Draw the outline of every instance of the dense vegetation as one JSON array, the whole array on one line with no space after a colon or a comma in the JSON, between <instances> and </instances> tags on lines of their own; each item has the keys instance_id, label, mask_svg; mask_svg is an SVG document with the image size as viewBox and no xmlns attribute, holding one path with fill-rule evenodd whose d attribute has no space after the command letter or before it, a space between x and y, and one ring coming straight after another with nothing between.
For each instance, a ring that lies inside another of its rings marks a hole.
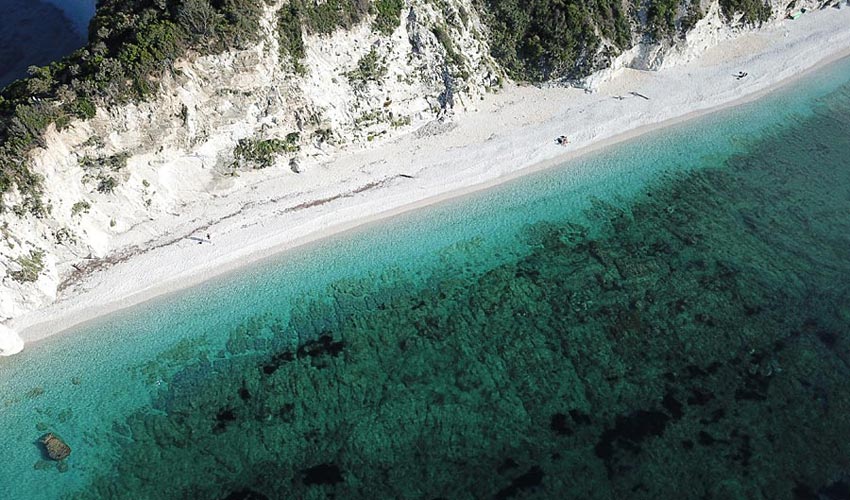
<instances>
[{"instance_id":1,"label":"dense vegetation","mask_svg":"<svg viewBox=\"0 0 850 500\"><path fill-rule=\"evenodd\" d=\"M348 29L361 22L368 16L374 16L372 29L376 32L388 36L399 26L401 13L404 4L402 0L329 0L320 3L313 0L292 0L278 12L278 30L281 42L280 47L282 59L291 61L297 71L303 70L300 60L305 56L303 34L329 34L339 29Z\"/></svg>"},{"instance_id":2,"label":"dense vegetation","mask_svg":"<svg viewBox=\"0 0 850 500\"><path fill-rule=\"evenodd\" d=\"M771 8L769 4L766 0L719 0L720 5L724 15L728 19L732 19L735 15L739 13L743 14L740 22L753 25L760 24L768 20L771 15Z\"/></svg>"},{"instance_id":3,"label":"dense vegetation","mask_svg":"<svg viewBox=\"0 0 850 500\"><path fill-rule=\"evenodd\" d=\"M486 8L484 17L492 32L492 50L495 57L502 62L513 77L522 79L541 80L574 76L585 74L592 64L592 59L601 41L594 29L598 28L603 36L611 40L619 48L626 48L632 40L628 15L620 1L611 0L481 0Z\"/></svg>"},{"instance_id":4,"label":"dense vegetation","mask_svg":"<svg viewBox=\"0 0 850 500\"><path fill-rule=\"evenodd\" d=\"M235 159L234 168L248 166L257 169L267 168L273 166L279 154L288 153L293 153L299 150L298 142L300 138L300 133L294 132L287 135L285 140L275 139L243 139L239 141L234 153Z\"/></svg>"}]
</instances>

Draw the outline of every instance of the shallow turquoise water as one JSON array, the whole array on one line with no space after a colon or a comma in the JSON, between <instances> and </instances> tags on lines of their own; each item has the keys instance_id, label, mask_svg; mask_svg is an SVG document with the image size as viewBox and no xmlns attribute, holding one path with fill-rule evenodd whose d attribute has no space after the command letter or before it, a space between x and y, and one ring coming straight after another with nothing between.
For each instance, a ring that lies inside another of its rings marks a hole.
<instances>
[{"instance_id":1,"label":"shallow turquoise water","mask_svg":"<svg viewBox=\"0 0 850 500\"><path fill-rule=\"evenodd\" d=\"M850 309L850 61L843 61L761 101L659 132L479 194L383 222L288 254L188 291L164 297L45 342L1 363L0 498L326 498L572 498L814 498L847 488L850 433L847 351ZM61 466L44 460L35 440L50 430L70 443L74 452Z\"/></svg>"}]
</instances>

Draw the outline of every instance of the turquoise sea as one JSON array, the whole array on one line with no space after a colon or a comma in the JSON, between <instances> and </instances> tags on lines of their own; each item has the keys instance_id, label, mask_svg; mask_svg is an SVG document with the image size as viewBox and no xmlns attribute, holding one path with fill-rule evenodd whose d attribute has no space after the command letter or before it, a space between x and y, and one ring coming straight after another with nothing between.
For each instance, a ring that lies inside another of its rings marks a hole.
<instances>
[{"instance_id":1,"label":"turquoise sea","mask_svg":"<svg viewBox=\"0 0 850 500\"><path fill-rule=\"evenodd\" d=\"M294 251L187 291L165 296L32 346L21 355L0 360L0 498L372 499L566 498L850 499L850 61L844 59L760 100L638 138L481 193L385 221ZM49 431L61 436L74 450L63 462L50 462L36 440Z\"/></svg>"}]
</instances>

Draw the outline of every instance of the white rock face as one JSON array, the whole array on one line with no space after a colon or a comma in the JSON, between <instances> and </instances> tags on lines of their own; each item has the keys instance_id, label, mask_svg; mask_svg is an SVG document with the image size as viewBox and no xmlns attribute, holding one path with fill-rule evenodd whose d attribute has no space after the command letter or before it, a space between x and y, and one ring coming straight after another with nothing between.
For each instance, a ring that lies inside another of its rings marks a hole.
<instances>
[{"instance_id":1,"label":"white rock face","mask_svg":"<svg viewBox=\"0 0 850 500\"><path fill-rule=\"evenodd\" d=\"M15 331L3 325L0 325L0 356L8 356L16 354L22 351L25 343Z\"/></svg>"}]
</instances>

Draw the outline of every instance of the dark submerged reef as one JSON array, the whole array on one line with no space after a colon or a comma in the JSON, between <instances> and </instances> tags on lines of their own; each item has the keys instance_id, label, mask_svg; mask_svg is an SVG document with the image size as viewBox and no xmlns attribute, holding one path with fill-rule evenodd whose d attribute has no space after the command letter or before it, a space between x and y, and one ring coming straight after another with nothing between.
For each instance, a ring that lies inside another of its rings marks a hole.
<instances>
[{"instance_id":1,"label":"dark submerged reef","mask_svg":"<svg viewBox=\"0 0 850 500\"><path fill-rule=\"evenodd\" d=\"M462 266L439 269L420 287L403 271L335 283L323 297L304 297L288 315L259 317L232 333L225 353L205 353L170 379L152 407L131 416L110 432L122 450L114 465L76 496L80 498L501 498L847 498L850 468L850 366L850 165L850 89L846 88L821 102L812 118L801 119L722 163L664 179L625 206L597 200L582 225L570 221L534 224L524 233L531 250L508 263L474 272Z\"/></svg>"}]
</instances>

